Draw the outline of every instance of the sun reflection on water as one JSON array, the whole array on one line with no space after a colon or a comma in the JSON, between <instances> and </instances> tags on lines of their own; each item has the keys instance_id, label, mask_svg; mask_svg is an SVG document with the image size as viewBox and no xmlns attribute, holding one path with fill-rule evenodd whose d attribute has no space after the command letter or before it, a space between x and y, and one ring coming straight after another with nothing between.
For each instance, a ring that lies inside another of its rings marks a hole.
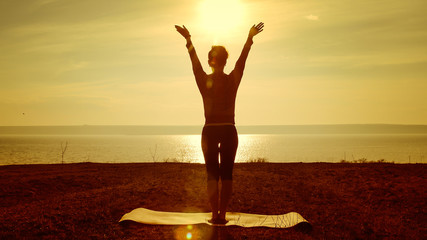
<instances>
[{"instance_id":1,"label":"sun reflection on water","mask_svg":"<svg viewBox=\"0 0 427 240\"><path fill-rule=\"evenodd\" d=\"M260 135L255 136L255 135L243 134L238 136L239 138L239 144L236 156L235 162L245 162L249 161L253 159L262 158L266 158L265 153L269 150L265 148L265 138L260 137ZM204 163L204 159L203 154L201 147L201 135L181 135L180 138L180 146L177 151L177 156L176 157L178 161L196 163Z\"/></svg>"},{"instance_id":2,"label":"sun reflection on water","mask_svg":"<svg viewBox=\"0 0 427 240\"><path fill-rule=\"evenodd\" d=\"M61 158L59 154L61 142L69 141L69 148L65 156L65 163L90 162L115 163L132 162L178 162L205 163L201 147L201 134L193 135L74 135L55 135L49 136L45 135L23 136L0 136L0 165L15 164L40 164L61 163ZM239 134L239 145L236 157L236 162L243 162L260 159L265 159L269 162L316 162L320 161L335 162L342 160L357 160L363 158L373 161L383 159L400 163L425 163L427 154L427 135L399 134L400 135L368 134L269 134L263 135L257 134L251 135Z\"/></svg>"},{"instance_id":3,"label":"sun reflection on water","mask_svg":"<svg viewBox=\"0 0 427 240\"><path fill-rule=\"evenodd\" d=\"M262 156L254 156L254 150L257 149L257 141L259 141L259 139L255 138L251 135L243 134L245 135L239 135L239 146L238 148L235 162L246 162L253 158L264 157Z\"/></svg>"},{"instance_id":4,"label":"sun reflection on water","mask_svg":"<svg viewBox=\"0 0 427 240\"><path fill-rule=\"evenodd\" d=\"M178 149L177 156L178 160L182 159L183 162L200 163L204 163L204 159L203 154L201 147L201 135L184 135L180 136L180 142L181 146L179 151Z\"/></svg>"}]
</instances>

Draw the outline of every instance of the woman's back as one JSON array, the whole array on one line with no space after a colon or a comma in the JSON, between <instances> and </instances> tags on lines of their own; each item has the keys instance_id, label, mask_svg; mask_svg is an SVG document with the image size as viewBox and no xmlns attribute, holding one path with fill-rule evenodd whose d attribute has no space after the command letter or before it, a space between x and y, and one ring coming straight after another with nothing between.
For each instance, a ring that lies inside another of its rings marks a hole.
<instances>
[{"instance_id":1,"label":"woman's back","mask_svg":"<svg viewBox=\"0 0 427 240\"><path fill-rule=\"evenodd\" d=\"M218 74L214 73L209 75L206 75L205 84L200 84L199 87L203 100L206 124L219 123L229 123L234 124L235 122L234 118L235 114L235 103L238 86L237 81L235 80L233 75L228 75L224 73Z\"/></svg>"}]
</instances>

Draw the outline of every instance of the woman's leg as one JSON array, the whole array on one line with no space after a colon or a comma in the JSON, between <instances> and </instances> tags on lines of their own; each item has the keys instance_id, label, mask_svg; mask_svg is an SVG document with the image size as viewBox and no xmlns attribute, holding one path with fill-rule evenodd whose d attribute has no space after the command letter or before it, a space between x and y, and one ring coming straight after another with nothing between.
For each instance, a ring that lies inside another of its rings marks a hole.
<instances>
[{"instance_id":1,"label":"woman's leg","mask_svg":"<svg viewBox=\"0 0 427 240\"><path fill-rule=\"evenodd\" d=\"M207 185L207 191L210 204L211 205L212 217L213 220L218 218L219 208L219 194L218 181L214 180L208 180Z\"/></svg>"},{"instance_id":2,"label":"woman's leg","mask_svg":"<svg viewBox=\"0 0 427 240\"><path fill-rule=\"evenodd\" d=\"M231 199L232 195L232 180L221 180L221 193L220 197L219 216L218 214L219 219L225 219L226 215L227 209L228 204Z\"/></svg>"},{"instance_id":3,"label":"woman's leg","mask_svg":"<svg viewBox=\"0 0 427 240\"><path fill-rule=\"evenodd\" d=\"M204 156L207 173L207 190L209 201L211 206L212 214L212 219L218 219L219 203L219 190L218 186L219 176L220 175L219 170L219 161L218 156L219 158L218 138L216 136L216 131L213 129L208 127L204 127L202 134L202 148Z\"/></svg>"},{"instance_id":4,"label":"woman's leg","mask_svg":"<svg viewBox=\"0 0 427 240\"><path fill-rule=\"evenodd\" d=\"M232 195L232 173L234 165L235 157L238 145L238 138L236 128L233 126L227 126L224 130L220 145L220 150L221 162L220 166L221 184L220 204L219 209L219 218L225 220L226 210L227 212L227 207Z\"/></svg>"}]
</instances>

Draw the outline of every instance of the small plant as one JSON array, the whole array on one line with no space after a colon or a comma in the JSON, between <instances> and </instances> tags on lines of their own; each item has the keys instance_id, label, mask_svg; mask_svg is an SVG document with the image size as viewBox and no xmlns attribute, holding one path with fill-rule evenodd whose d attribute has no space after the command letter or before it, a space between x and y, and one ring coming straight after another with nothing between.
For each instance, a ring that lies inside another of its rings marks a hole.
<instances>
[{"instance_id":1,"label":"small plant","mask_svg":"<svg viewBox=\"0 0 427 240\"><path fill-rule=\"evenodd\" d=\"M62 142L61 143L61 154L62 164L64 164L64 156L68 146L68 142L66 141L64 146Z\"/></svg>"},{"instance_id":2,"label":"small plant","mask_svg":"<svg viewBox=\"0 0 427 240\"><path fill-rule=\"evenodd\" d=\"M152 148L149 148L150 154L153 160L153 162L157 162L158 157L157 156L157 144L156 144L153 152L151 149Z\"/></svg>"},{"instance_id":3,"label":"small plant","mask_svg":"<svg viewBox=\"0 0 427 240\"><path fill-rule=\"evenodd\" d=\"M188 162L186 161L188 158L188 151L185 149L181 149L180 152L180 160L181 158L180 162Z\"/></svg>"},{"instance_id":4,"label":"small plant","mask_svg":"<svg viewBox=\"0 0 427 240\"><path fill-rule=\"evenodd\" d=\"M193 163L192 160L188 160L184 158L178 158L174 157L176 158L164 158L163 161L165 163Z\"/></svg>"},{"instance_id":5,"label":"small plant","mask_svg":"<svg viewBox=\"0 0 427 240\"><path fill-rule=\"evenodd\" d=\"M168 163L181 163L183 162L177 159L179 158L167 158L163 159L163 162Z\"/></svg>"},{"instance_id":6,"label":"small plant","mask_svg":"<svg viewBox=\"0 0 427 240\"><path fill-rule=\"evenodd\" d=\"M247 161L249 163L265 163L269 162L267 160L267 158L257 157L259 158L252 158Z\"/></svg>"},{"instance_id":7,"label":"small plant","mask_svg":"<svg viewBox=\"0 0 427 240\"><path fill-rule=\"evenodd\" d=\"M394 164L394 163L392 160L391 162L387 161L384 159L380 159L376 161L369 161L365 158L361 158L361 159L350 161L343 159L339 162L342 163L370 163L368 164L377 163L381 163L379 164L386 163L390 163Z\"/></svg>"}]
</instances>

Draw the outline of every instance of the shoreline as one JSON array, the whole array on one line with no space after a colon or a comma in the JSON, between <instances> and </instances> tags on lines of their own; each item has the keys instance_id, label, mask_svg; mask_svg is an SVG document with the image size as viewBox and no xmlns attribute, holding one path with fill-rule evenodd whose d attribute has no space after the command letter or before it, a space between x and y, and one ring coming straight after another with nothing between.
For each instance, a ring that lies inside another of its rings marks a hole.
<instances>
[{"instance_id":1,"label":"shoreline","mask_svg":"<svg viewBox=\"0 0 427 240\"><path fill-rule=\"evenodd\" d=\"M61 239L96 238L121 239L125 238L172 239L183 229L179 226L164 226L130 223L118 224L122 215L136 208L143 207L153 210L183 212L210 212L206 195L206 176L204 164L174 163L74 163L69 164L12 165L0 165L0 213L3 217L0 221L0 236L6 239L39 238L56 238ZM411 239L420 239L427 234L424 224L427 206L425 188L427 164L354 163L236 163L233 176L234 192L228 211L265 214L281 214L294 211L299 213L313 225L313 232L306 234L293 229L277 229L229 227L220 229L218 234L213 227L201 225L193 225L194 239L215 239L216 233L227 239L370 239L374 238Z\"/></svg>"},{"instance_id":2,"label":"shoreline","mask_svg":"<svg viewBox=\"0 0 427 240\"><path fill-rule=\"evenodd\" d=\"M401 162L385 161L379 160L375 161L365 160L367 161L356 160L352 161L342 160L338 162L275 162L263 161L241 162L235 162L234 165L257 164L270 164L274 165L291 164L289 165L298 164L339 164L362 165L416 165L426 165L427 163L419 162ZM205 165L205 163L194 162L178 161L168 161L146 162L100 162L82 161L84 162L48 163L40 163L18 164L0 164L0 168L4 167L13 166L60 166L89 164L110 165L128 165L151 164L178 164L201 165Z\"/></svg>"}]
</instances>

